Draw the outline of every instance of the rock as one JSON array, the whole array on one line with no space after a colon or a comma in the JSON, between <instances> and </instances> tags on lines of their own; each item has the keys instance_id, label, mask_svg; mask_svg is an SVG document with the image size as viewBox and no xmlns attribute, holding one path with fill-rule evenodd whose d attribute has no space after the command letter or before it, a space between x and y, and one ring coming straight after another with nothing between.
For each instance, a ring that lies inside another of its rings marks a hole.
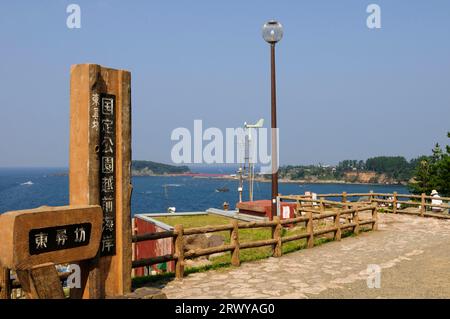
<instances>
[{"instance_id":1,"label":"rock","mask_svg":"<svg viewBox=\"0 0 450 319\"><path fill-rule=\"evenodd\" d=\"M131 299L167 299L167 297L165 293L164 293L159 289L151 287L144 287L136 289L133 293L132 293L124 297Z\"/></svg>"},{"instance_id":2,"label":"rock","mask_svg":"<svg viewBox=\"0 0 450 319\"><path fill-rule=\"evenodd\" d=\"M195 235L185 236L184 239L184 247L185 251L207 248L208 246L208 241L205 235L201 234L199 235Z\"/></svg>"},{"instance_id":3,"label":"rock","mask_svg":"<svg viewBox=\"0 0 450 319\"><path fill-rule=\"evenodd\" d=\"M208 266L212 264L213 263L204 257L199 257L201 258L191 259L186 259L185 262L185 266L188 267L199 267Z\"/></svg>"},{"instance_id":4,"label":"rock","mask_svg":"<svg viewBox=\"0 0 450 319\"><path fill-rule=\"evenodd\" d=\"M199 234L197 235L193 235L185 236L184 241L185 252L186 251L198 249L203 249L207 248L220 246L224 244L225 240L224 240L223 236L217 235L212 235L208 236L203 234Z\"/></svg>"},{"instance_id":5,"label":"rock","mask_svg":"<svg viewBox=\"0 0 450 319\"><path fill-rule=\"evenodd\" d=\"M160 289L148 287L142 287L144 288L139 288L134 291L133 294L137 296L135 297L138 299L167 299L167 298L166 294L161 291Z\"/></svg>"},{"instance_id":6,"label":"rock","mask_svg":"<svg viewBox=\"0 0 450 319\"><path fill-rule=\"evenodd\" d=\"M225 241L222 235L210 235L208 238L208 247L215 247L219 246L224 245Z\"/></svg>"}]
</instances>

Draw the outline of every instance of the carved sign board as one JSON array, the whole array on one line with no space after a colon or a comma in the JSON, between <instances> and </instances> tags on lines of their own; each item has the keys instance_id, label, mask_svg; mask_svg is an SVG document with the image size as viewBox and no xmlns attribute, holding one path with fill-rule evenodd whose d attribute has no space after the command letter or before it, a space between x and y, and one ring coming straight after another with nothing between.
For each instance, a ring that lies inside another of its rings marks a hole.
<instances>
[{"instance_id":1,"label":"carved sign board","mask_svg":"<svg viewBox=\"0 0 450 319\"><path fill-rule=\"evenodd\" d=\"M73 206L51 207L41 207L36 209L8 212L0 215L0 263L7 268L18 270L25 270L50 262L56 264L69 263L82 260L90 259L96 256L99 249L102 227L102 209L97 205L92 206Z\"/></svg>"}]
</instances>

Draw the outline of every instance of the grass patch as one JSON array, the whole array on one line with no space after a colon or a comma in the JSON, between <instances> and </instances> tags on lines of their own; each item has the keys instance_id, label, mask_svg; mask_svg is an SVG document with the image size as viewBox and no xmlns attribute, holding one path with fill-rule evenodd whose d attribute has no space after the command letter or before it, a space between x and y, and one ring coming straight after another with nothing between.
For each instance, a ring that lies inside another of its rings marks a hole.
<instances>
[{"instance_id":1,"label":"grass patch","mask_svg":"<svg viewBox=\"0 0 450 319\"><path fill-rule=\"evenodd\" d=\"M227 224L231 224L232 220L231 218L215 215L210 214L206 215L181 216L154 217L154 219L169 225L174 226L180 224L182 224L185 229L189 228L207 226L223 225Z\"/></svg>"}]
</instances>

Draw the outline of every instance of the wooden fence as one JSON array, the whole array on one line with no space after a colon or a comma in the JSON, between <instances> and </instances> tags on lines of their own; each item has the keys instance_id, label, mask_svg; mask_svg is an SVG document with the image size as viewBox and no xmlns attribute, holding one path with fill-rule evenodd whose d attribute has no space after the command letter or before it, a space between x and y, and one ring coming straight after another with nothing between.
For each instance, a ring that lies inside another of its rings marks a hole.
<instances>
[{"instance_id":1,"label":"wooden fence","mask_svg":"<svg viewBox=\"0 0 450 319\"><path fill-rule=\"evenodd\" d=\"M176 278L183 279L185 260L218 253L231 252L231 265L240 266L240 250L244 249L268 246L272 246L272 256L277 257L282 256L282 245L287 242L303 239L307 239L307 248L314 247L314 238L333 232L335 241L341 239L342 230L350 229L357 235L360 231L361 226L372 225L372 230L376 230L378 226L378 212L399 213L446 219L450 219L450 214L428 212L428 208L450 209L450 205L446 204L437 205L432 203L433 197L425 195L398 194L395 192L391 194L377 193L354 193L348 194L345 192L332 194L320 194L313 200L312 196L298 195L278 196L278 203L287 201L296 202L296 218L286 219L281 220L275 216L273 221L239 223L235 221L228 225L210 226L184 229L182 225L177 225L173 231L143 234L133 236L133 243L149 240L156 240L164 238L172 238L175 250L173 254L137 260L133 261L132 268L138 268L175 260L175 272ZM184 247L184 236L217 232L230 231L230 243L216 247L192 250L185 252ZM239 229L263 228L265 227L272 228L272 235L271 239L249 242L239 242ZM305 233L285 237L281 236L283 225L294 225L305 222ZM323 229L314 229L313 221L326 219L333 218L333 225ZM361 211L371 211L371 218L365 220L359 219ZM416 207L418 212L404 209L405 206ZM442 202L449 202L450 198L441 197Z\"/></svg>"},{"instance_id":2,"label":"wooden fence","mask_svg":"<svg viewBox=\"0 0 450 319\"><path fill-rule=\"evenodd\" d=\"M318 210L311 206L309 207L298 207L297 212L297 217L281 220L275 216L273 221L251 222L239 223L236 219L229 225L209 226L184 229L182 225L175 226L174 230L161 232L136 235L132 238L134 243L149 240L156 240L164 238L172 238L174 245L174 254L132 261L132 267L137 268L175 260L175 275L178 280L184 277L185 260L218 253L231 252L231 265L240 266L240 251L244 249L271 246L273 257L280 257L282 253L282 247L284 243L302 239L306 239L308 248L314 247L314 238L332 233L335 240L340 240L343 230L349 230L358 235L362 226L368 225L373 230L377 230L377 205L365 205L357 207L342 208L336 211L328 212ZM230 231L230 243L219 246L185 251L184 246L184 236L217 232ZM271 228L271 239L241 242L239 238L239 229L253 229L256 228ZM300 224L304 223L306 229L303 233L282 237L282 231L283 226ZM316 230L313 221L320 221L326 219L333 219L332 224ZM370 218L361 219L359 213L365 211L370 212Z\"/></svg>"},{"instance_id":3,"label":"wooden fence","mask_svg":"<svg viewBox=\"0 0 450 319\"><path fill-rule=\"evenodd\" d=\"M133 268L148 266L170 261L175 261L175 272L176 278L183 278L184 272L185 260L213 254L227 252L231 252L231 265L240 266L240 250L268 246L272 247L272 256L277 257L282 256L282 244L297 240L306 239L308 248L314 247L314 238L332 233L335 240L340 240L343 230L349 229L357 235L360 231L361 226L368 225L375 231L378 226L378 212L398 213L445 219L450 219L450 214L430 212L429 209L436 208L444 210L450 210L450 197L440 197L444 204L438 205L432 203L433 197L425 195L399 194L395 192L391 194L379 193L354 193L348 194L344 192L332 194L319 194L315 200L311 196L299 195L278 196L278 202L292 201L297 203L295 218L281 220L275 216L273 221L239 223L235 219L231 224L225 225L200 227L184 229L182 225L177 225L173 231L168 231L135 235L132 239L133 243L164 238L172 238L175 249L173 254L145 259L135 260L131 263ZM215 247L184 251L184 236L211 233L221 231L230 231L230 243ZM12 289L20 288L20 283L16 280L11 280L10 270L0 267L0 299L10 299ZM247 242L241 242L239 238L239 229L270 228L272 235L270 239ZM282 237L282 227L288 225L296 225L300 223L305 223L305 233ZM328 218L333 220L332 225L322 229L315 229L314 222ZM361 219L359 213L365 211L371 211L371 219ZM60 276L61 280L65 280L69 274L64 272ZM407 207L416 207L415 211L408 210Z\"/></svg>"},{"instance_id":4,"label":"wooden fence","mask_svg":"<svg viewBox=\"0 0 450 319\"><path fill-rule=\"evenodd\" d=\"M296 201L301 206L307 203L316 207L324 207L337 205L337 200L327 200L327 198L339 199L342 206L351 207L368 204L377 204L379 211L390 213L397 213L413 215L417 215L423 217L432 217L442 219L450 219L450 215L446 212L450 209L450 197L439 197L443 204L433 204L432 201L438 199L432 196L428 196L424 193L420 195L391 193L354 193L348 194L345 192L342 193L326 194L321 194L314 200L309 196L299 195L279 196L280 200L289 200ZM442 210L439 212L430 212L433 208ZM417 209L417 211L407 210L409 206ZM357 199L352 201L349 199Z\"/></svg>"}]
</instances>

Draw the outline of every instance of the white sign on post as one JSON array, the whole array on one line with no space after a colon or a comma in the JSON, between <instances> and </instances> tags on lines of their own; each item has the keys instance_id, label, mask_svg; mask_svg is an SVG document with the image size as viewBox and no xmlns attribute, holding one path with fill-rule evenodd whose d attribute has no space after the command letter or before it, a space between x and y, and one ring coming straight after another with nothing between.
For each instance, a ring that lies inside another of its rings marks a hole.
<instances>
[{"instance_id":1,"label":"white sign on post","mask_svg":"<svg viewBox=\"0 0 450 319\"><path fill-rule=\"evenodd\" d=\"M290 217L290 207L288 206L283 206L282 209L282 218L285 219L289 219Z\"/></svg>"}]
</instances>

